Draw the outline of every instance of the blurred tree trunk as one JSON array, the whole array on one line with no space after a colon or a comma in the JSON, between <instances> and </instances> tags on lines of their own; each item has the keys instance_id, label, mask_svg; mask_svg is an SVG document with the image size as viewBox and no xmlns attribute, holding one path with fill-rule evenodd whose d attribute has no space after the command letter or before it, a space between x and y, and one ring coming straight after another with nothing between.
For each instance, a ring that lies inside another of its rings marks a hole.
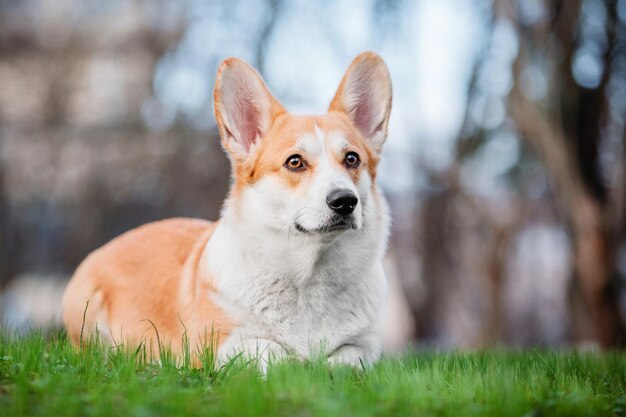
<instances>
[{"instance_id":1,"label":"blurred tree trunk","mask_svg":"<svg viewBox=\"0 0 626 417\"><path fill-rule=\"evenodd\" d=\"M14 234L12 230L8 203L5 192L3 167L0 163L0 290L2 290L16 272L16 263Z\"/></svg>"},{"instance_id":2,"label":"blurred tree trunk","mask_svg":"<svg viewBox=\"0 0 626 417\"><path fill-rule=\"evenodd\" d=\"M570 230L574 263L574 275L572 293L572 311L574 339L579 342L593 341L605 347L617 345L623 342L623 330L618 311L617 299L613 285L615 274L614 254L615 246L611 234L611 224L607 216L608 211L606 193L598 172L598 149L607 105L605 92L608 70L597 88L587 89L578 85L571 75L572 58L576 49L575 36L579 22L578 12L580 8L578 2L556 2L554 10L554 32L558 46L553 48L539 44L545 42L546 32L536 36L536 32L523 27L518 23L520 38L520 49L513 70L515 85L509 97L510 112L525 139L543 162L550 174L560 200L560 207ZM523 70L529 65L530 45L541 48L547 59L555 61L553 101L559 104L560 116L548 118L538 104L525 97L520 85ZM605 56L605 68L610 68L611 41Z\"/></svg>"},{"instance_id":3,"label":"blurred tree trunk","mask_svg":"<svg viewBox=\"0 0 626 417\"><path fill-rule=\"evenodd\" d=\"M418 233L416 240L419 246L418 252L422 254L423 260L423 272L426 295L423 302L415 313L415 332L417 339L428 344L438 343L442 333L443 323L445 319L446 303L454 286L454 279L457 274L454 255L455 250L454 243L458 241L458 231L451 217L451 210L453 203L453 193L447 189L436 190L424 197L421 211L418 218L419 227L414 230Z\"/></svg>"},{"instance_id":4,"label":"blurred tree trunk","mask_svg":"<svg viewBox=\"0 0 626 417\"><path fill-rule=\"evenodd\" d=\"M0 289L8 279L8 269L7 246L8 241L7 236L8 232L7 228L8 224L6 220L7 213L6 206L6 200L4 196L3 166L0 163Z\"/></svg>"}]
</instances>

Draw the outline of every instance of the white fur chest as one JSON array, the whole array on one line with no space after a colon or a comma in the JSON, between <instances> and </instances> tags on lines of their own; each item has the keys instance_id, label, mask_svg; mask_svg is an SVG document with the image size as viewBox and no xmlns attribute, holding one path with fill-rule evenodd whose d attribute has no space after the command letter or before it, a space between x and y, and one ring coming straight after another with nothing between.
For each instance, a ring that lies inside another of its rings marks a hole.
<instances>
[{"instance_id":1,"label":"white fur chest","mask_svg":"<svg viewBox=\"0 0 626 417\"><path fill-rule=\"evenodd\" d=\"M334 237L332 241L311 241L310 237L291 237L285 240L278 237L264 236L257 231L243 235L263 237L242 239L242 230L233 230L233 226L224 221L217 229L207 246L204 261L219 291L218 302L239 324L236 337L248 339L261 339L273 341L288 351L303 357L317 354L321 349L330 353L342 345L363 343L361 339L377 337L380 315L386 292L386 281L380 262L384 237L372 236L359 231Z\"/></svg>"}]
</instances>

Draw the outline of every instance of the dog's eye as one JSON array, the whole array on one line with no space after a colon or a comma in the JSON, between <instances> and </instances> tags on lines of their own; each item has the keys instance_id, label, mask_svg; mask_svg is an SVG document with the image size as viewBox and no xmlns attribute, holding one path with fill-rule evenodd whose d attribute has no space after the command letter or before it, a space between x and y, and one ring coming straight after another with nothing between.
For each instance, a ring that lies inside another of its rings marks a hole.
<instances>
[{"instance_id":1,"label":"dog's eye","mask_svg":"<svg viewBox=\"0 0 626 417\"><path fill-rule=\"evenodd\" d=\"M295 155L290 156L285 163L285 167L292 171L297 171L303 169L305 166L303 158L299 155L295 154Z\"/></svg>"},{"instance_id":2,"label":"dog's eye","mask_svg":"<svg viewBox=\"0 0 626 417\"><path fill-rule=\"evenodd\" d=\"M357 153L353 152L348 152L345 157L344 162L345 166L349 168L357 168L360 163L360 159Z\"/></svg>"}]
</instances>

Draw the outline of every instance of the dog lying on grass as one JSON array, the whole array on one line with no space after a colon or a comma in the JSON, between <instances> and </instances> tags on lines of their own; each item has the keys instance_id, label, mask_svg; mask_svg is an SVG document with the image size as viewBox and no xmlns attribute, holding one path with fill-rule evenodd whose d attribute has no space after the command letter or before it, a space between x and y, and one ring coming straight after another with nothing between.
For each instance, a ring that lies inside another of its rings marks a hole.
<instances>
[{"instance_id":1,"label":"dog lying on grass","mask_svg":"<svg viewBox=\"0 0 626 417\"><path fill-rule=\"evenodd\" d=\"M214 93L215 116L223 144L232 164L232 186L218 222L177 218L150 223L125 233L89 255L72 278L63 297L63 319L71 340L77 344L95 332L112 344L172 349L173 354L181 354L186 336L191 347L204 342L208 334L213 335L219 359L241 354L266 361L291 356L305 359L326 352L331 363L373 363L381 355L381 321L387 282L381 265L389 229L387 205L376 184L377 167L387 131L392 95L389 73L383 59L369 51L358 56L347 69L326 115L304 116L289 114L270 92L256 70L237 58L226 59L219 68Z\"/></svg>"}]
</instances>

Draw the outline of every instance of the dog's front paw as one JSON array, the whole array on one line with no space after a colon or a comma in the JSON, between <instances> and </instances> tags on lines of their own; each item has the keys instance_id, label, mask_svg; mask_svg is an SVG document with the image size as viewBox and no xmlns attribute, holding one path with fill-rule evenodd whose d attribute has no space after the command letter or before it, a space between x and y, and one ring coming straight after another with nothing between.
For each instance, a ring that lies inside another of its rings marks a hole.
<instances>
[{"instance_id":1,"label":"dog's front paw","mask_svg":"<svg viewBox=\"0 0 626 417\"><path fill-rule=\"evenodd\" d=\"M329 356L328 361L331 365L349 365L354 367L363 368L368 367L375 359L371 353L367 352L364 348L354 345L347 344L341 346L337 349Z\"/></svg>"},{"instance_id":2,"label":"dog's front paw","mask_svg":"<svg viewBox=\"0 0 626 417\"><path fill-rule=\"evenodd\" d=\"M253 360L257 361L259 368L263 374L266 374L267 368L270 364L283 360L288 356L288 352L279 344L270 340L254 338L240 340L236 343L233 343L228 346L223 346L220 353L221 361L227 361L240 356L247 360Z\"/></svg>"}]
</instances>

